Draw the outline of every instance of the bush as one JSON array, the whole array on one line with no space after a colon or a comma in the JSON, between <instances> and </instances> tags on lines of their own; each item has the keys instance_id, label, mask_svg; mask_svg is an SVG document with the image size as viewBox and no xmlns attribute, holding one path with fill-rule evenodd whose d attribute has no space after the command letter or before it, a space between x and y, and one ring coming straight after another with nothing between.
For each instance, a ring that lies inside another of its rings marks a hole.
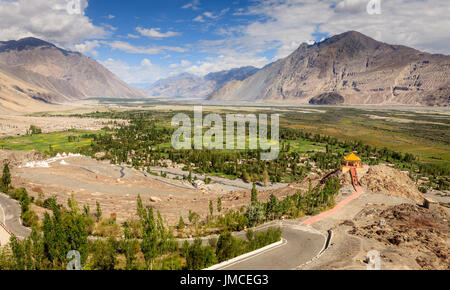
<instances>
[{"instance_id":1,"label":"bush","mask_svg":"<svg viewBox=\"0 0 450 290\"><path fill-rule=\"evenodd\" d=\"M210 246L202 246L202 239L196 239L192 245L188 247L186 258L187 270L200 270L205 268L218 262L217 261L213 248Z\"/></svg>"},{"instance_id":2,"label":"bush","mask_svg":"<svg viewBox=\"0 0 450 290\"><path fill-rule=\"evenodd\" d=\"M106 241L98 240L94 242L91 246L92 259L91 260L91 270L114 270L118 262L116 257L117 253L117 248L115 238L111 238Z\"/></svg>"},{"instance_id":3,"label":"bush","mask_svg":"<svg viewBox=\"0 0 450 290\"><path fill-rule=\"evenodd\" d=\"M25 227L31 227L38 224L38 217L34 211L29 210L21 214L21 216L22 222Z\"/></svg>"},{"instance_id":4,"label":"bush","mask_svg":"<svg viewBox=\"0 0 450 290\"><path fill-rule=\"evenodd\" d=\"M245 214L246 219L247 218L249 226L253 227L254 226L263 221L264 219L265 214L263 205L257 203L253 203L248 206L247 205L247 210Z\"/></svg>"},{"instance_id":5,"label":"bush","mask_svg":"<svg viewBox=\"0 0 450 290\"><path fill-rule=\"evenodd\" d=\"M216 254L219 262L222 262L231 259L244 253L244 250L242 246L243 242L242 240L234 238L231 234L230 232L225 232L220 235L220 236L217 243Z\"/></svg>"},{"instance_id":6,"label":"bush","mask_svg":"<svg viewBox=\"0 0 450 290\"><path fill-rule=\"evenodd\" d=\"M419 187L418 190L422 193L424 194L428 192L426 191L428 191L426 187Z\"/></svg>"}]
</instances>

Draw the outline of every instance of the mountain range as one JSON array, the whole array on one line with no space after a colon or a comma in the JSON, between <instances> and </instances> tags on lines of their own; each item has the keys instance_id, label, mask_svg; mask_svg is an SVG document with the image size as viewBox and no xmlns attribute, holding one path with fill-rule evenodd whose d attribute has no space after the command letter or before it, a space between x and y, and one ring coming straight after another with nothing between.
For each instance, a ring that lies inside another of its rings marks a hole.
<instances>
[{"instance_id":1,"label":"mountain range","mask_svg":"<svg viewBox=\"0 0 450 290\"><path fill-rule=\"evenodd\" d=\"M209 96L209 100L234 102L239 101L284 103L307 104L398 104L440 106L450 106L450 56L423 52L402 45L392 45L377 41L356 31L350 31L311 45L304 43L290 55L267 66L246 79L230 81Z\"/></svg>"},{"instance_id":2,"label":"mountain range","mask_svg":"<svg viewBox=\"0 0 450 290\"><path fill-rule=\"evenodd\" d=\"M69 51L59 48L52 44L36 38L25 38L20 40L0 42L0 105L7 109L12 110L22 106L29 107L37 102L49 104L54 103L62 103L74 100L96 97L125 98L144 98L148 95L136 88L132 88L96 61L79 53Z\"/></svg>"},{"instance_id":3,"label":"mountain range","mask_svg":"<svg viewBox=\"0 0 450 290\"><path fill-rule=\"evenodd\" d=\"M221 102L238 103L242 102L284 104L315 104L319 105L352 104L450 106L450 56L423 52L401 45L392 45L377 41L356 31L350 31L310 45L304 43L290 55L259 69L251 66L211 73L202 77L187 73L160 80L142 91L128 85L92 58L60 48L52 44L36 38L0 42L0 113L11 111L22 112L45 110L55 104L60 104L88 98L145 98L150 95L167 98L180 97L206 99L210 102Z\"/></svg>"},{"instance_id":4,"label":"mountain range","mask_svg":"<svg viewBox=\"0 0 450 290\"><path fill-rule=\"evenodd\" d=\"M190 73L185 72L168 78L159 80L148 87L145 90L149 95L168 98L179 97L193 98L200 99L204 99L210 96L214 92L229 82L236 80L241 81L255 74L258 70L257 68L250 66L245 66L247 67L236 68L229 70L225 70L208 74L203 77L200 77Z\"/></svg>"}]
</instances>

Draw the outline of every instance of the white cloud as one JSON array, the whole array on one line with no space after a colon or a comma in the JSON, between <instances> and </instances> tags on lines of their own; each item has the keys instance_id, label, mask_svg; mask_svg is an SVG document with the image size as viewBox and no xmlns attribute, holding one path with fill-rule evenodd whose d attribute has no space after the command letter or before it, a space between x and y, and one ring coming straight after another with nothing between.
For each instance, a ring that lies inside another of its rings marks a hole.
<instances>
[{"instance_id":1,"label":"white cloud","mask_svg":"<svg viewBox=\"0 0 450 290\"><path fill-rule=\"evenodd\" d=\"M194 0L182 6L182 9L186 9L199 10L200 1L198 0Z\"/></svg>"},{"instance_id":2,"label":"white cloud","mask_svg":"<svg viewBox=\"0 0 450 290\"><path fill-rule=\"evenodd\" d=\"M205 22L205 21L202 15L201 15L197 16L197 17L193 19L193 21L202 23Z\"/></svg>"},{"instance_id":3,"label":"white cloud","mask_svg":"<svg viewBox=\"0 0 450 290\"><path fill-rule=\"evenodd\" d=\"M146 29L141 27L137 27L136 30L137 31L143 36L149 37L152 38L165 38L177 36L181 35L181 33L177 32L169 31L165 33L160 32L160 28L154 28Z\"/></svg>"},{"instance_id":4,"label":"white cloud","mask_svg":"<svg viewBox=\"0 0 450 290\"><path fill-rule=\"evenodd\" d=\"M127 37L129 38L138 39L141 37L138 35L132 34L128 34Z\"/></svg>"},{"instance_id":5,"label":"white cloud","mask_svg":"<svg viewBox=\"0 0 450 290\"><path fill-rule=\"evenodd\" d=\"M85 41L84 43L76 44L74 46L75 50L83 54L91 53L94 57L98 56L98 52L95 49L99 47L100 47L100 45L99 41L95 40L91 41Z\"/></svg>"},{"instance_id":6,"label":"white cloud","mask_svg":"<svg viewBox=\"0 0 450 290\"><path fill-rule=\"evenodd\" d=\"M179 67L183 68L187 67L191 65L191 62L187 60L183 60L179 63L174 63L169 65L169 68L175 69L176 68L181 68Z\"/></svg>"},{"instance_id":7,"label":"white cloud","mask_svg":"<svg viewBox=\"0 0 450 290\"><path fill-rule=\"evenodd\" d=\"M262 53L272 50L276 51L275 56L271 61L287 56L295 50L301 43L311 41L319 33L333 35L352 30L356 30L378 40L394 44L401 44L432 52L445 53L450 54L450 7L447 0L399 0L381 1L382 15L368 15L366 8L370 0L257 0L254 4L242 10L237 11L237 15L257 18L245 24L217 29L217 34L223 35L224 39L213 41L203 41L198 43L199 49L203 52L215 52L219 55L232 56L237 53L248 55L249 63L258 59Z\"/></svg>"},{"instance_id":8,"label":"white cloud","mask_svg":"<svg viewBox=\"0 0 450 290\"><path fill-rule=\"evenodd\" d=\"M181 71L192 73L203 76L211 72L215 72L249 65L257 67L262 67L270 61L264 57L256 57L252 55L246 54L234 53L230 51L225 55L220 55L217 57L207 57L204 61L200 61L195 65L186 68Z\"/></svg>"},{"instance_id":9,"label":"white cloud","mask_svg":"<svg viewBox=\"0 0 450 290\"><path fill-rule=\"evenodd\" d=\"M321 31L327 32L331 35L350 30L356 30L381 41L393 44L401 44L430 52L450 54L450 6L447 0L399 0L381 1L381 15L368 15L366 11L366 5L357 6L357 2L353 7L348 4L349 0L339 2L336 7L335 12L320 28ZM344 6L348 9L342 10Z\"/></svg>"},{"instance_id":10,"label":"white cloud","mask_svg":"<svg viewBox=\"0 0 450 290\"><path fill-rule=\"evenodd\" d=\"M186 51L186 49L180 47L162 46L155 46L149 47L135 46L127 42L121 41L114 41L112 42L102 42L105 44L109 46L113 49L117 49L128 53L139 54L161 54L167 52L165 51L170 51L177 52L181 53Z\"/></svg>"},{"instance_id":11,"label":"white cloud","mask_svg":"<svg viewBox=\"0 0 450 290\"><path fill-rule=\"evenodd\" d=\"M115 15L110 14L106 17L109 19L114 19L115 17Z\"/></svg>"},{"instance_id":12,"label":"white cloud","mask_svg":"<svg viewBox=\"0 0 450 290\"><path fill-rule=\"evenodd\" d=\"M63 46L70 46L74 43L79 43L87 39L97 38L101 38L107 35L106 29L94 25L88 17L83 14L88 5L87 0L81 0L80 10L81 14L69 14L67 8L67 1L63 0L35 0L31 1L27 0L18 0L14 1L8 0L0 0L0 40L4 40L19 39L25 37L36 37Z\"/></svg>"},{"instance_id":13,"label":"white cloud","mask_svg":"<svg viewBox=\"0 0 450 290\"><path fill-rule=\"evenodd\" d=\"M221 10L219 14L215 14L212 12L207 11L193 19L193 21L202 23L206 22L206 18L212 20L216 20L225 15L230 9L228 8L224 8L226 9Z\"/></svg>"},{"instance_id":14,"label":"white cloud","mask_svg":"<svg viewBox=\"0 0 450 290\"><path fill-rule=\"evenodd\" d=\"M159 79L160 77L169 75L167 71L159 66L154 64L148 59L144 58L139 65L132 66L120 60L110 58L100 63L103 65L120 78L129 84L147 84L152 83Z\"/></svg>"},{"instance_id":15,"label":"white cloud","mask_svg":"<svg viewBox=\"0 0 450 290\"><path fill-rule=\"evenodd\" d=\"M208 18L213 19L219 18L218 17L218 16L213 14L212 12L204 12L203 15Z\"/></svg>"}]
</instances>

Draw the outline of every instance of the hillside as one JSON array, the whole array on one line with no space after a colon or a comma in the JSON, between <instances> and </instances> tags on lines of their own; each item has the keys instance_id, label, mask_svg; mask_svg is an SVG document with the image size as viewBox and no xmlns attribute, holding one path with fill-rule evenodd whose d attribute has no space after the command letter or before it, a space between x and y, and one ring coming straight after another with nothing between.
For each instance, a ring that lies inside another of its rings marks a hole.
<instances>
[{"instance_id":1,"label":"hillside","mask_svg":"<svg viewBox=\"0 0 450 290\"><path fill-rule=\"evenodd\" d=\"M199 77L189 73L182 73L175 76L160 80L154 83L145 89L148 94L152 96L163 97L170 97L203 98L207 96L212 93L215 85L214 81L208 81L201 77Z\"/></svg>"},{"instance_id":2,"label":"hillside","mask_svg":"<svg viewBox=\"0 0 450 290\"><path fill-rule=\"evenodd\" d=\"M32 86L46 92L46 96L45 101L49 103L93 97L130 98L142 98L147 96L138 89L130 87L116 76L94 60L79 53L69 51L59 48L52 44L35 38L26 38L16 41L12 41L0 42L0 64L4 73L23 82L22 86ZM1 82L6 83L9 79L2 75ZM5 88L2 88L2 94L6 94Z\"/></svg>"},{"instance_id":3,"label":"hillside","mask_svg":"<svg viewBox=\"0 0 450 290\"><path fill-rule=\"evenodd\" d=\"M325 93L343 97L343 104L398 104L450 106L449 88L450 84L450 56L436 55L418 51L412 48L398 45L391 45L377 41L358 32L350 31L311 45L305 43L289 56L267 66L253 75L242 81L237 80L230 82L211 95L210 100L217 101L235 101L239 100L250 101L291 102L305 104L313 99L312 103L328 103L322 100Z\"/></svg>"},{"instance_id":4,"label":"hillside","mask_svg":"<svg viewBox=\"0 0 450 290\"><path fill-rule=\"evenodd\" d=\"M59 101L63 101L63 99L57 95L49 91L25 82L9 74L0 65L0 114L7 114L13 112L33 112L47 110L51 109L52 105L48 104L49 100Z\"/></svg>"},{"instance_id":5,"label":"hillside","mask_svg":"<svg viewBox=\"0 0 450 290\"><path fill-rule=\"evenodd\" d=\"M145 90L149 95L163 97L174 97L197 98L203 99L206 98L229 82L236 80L241 81L252 75L258 71L258 69L251 66L238 68L211 73L201 77L188 73L184 73L164 79L158 81L148 87Z\"/></svg>"}]
</instances>

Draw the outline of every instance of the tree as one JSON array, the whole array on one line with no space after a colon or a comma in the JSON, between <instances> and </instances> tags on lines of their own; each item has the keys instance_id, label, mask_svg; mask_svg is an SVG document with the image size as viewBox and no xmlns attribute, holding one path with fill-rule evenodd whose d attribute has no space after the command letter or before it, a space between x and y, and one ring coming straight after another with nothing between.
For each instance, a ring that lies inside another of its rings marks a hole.
<instances>
[{"instance_id":1,"label":"tree","mask_svg":"<svg viewBox=\"0 0 450 290\"><path fill-rule=\"evenodd\" d=\"M242 175L242 179L243 177L244 182L248 183L251 182L251 178L247 171L244 169Z\"/></svg>"},{"instance_id":2,"label":"tree","mask_svg":"<svg viewBox=\"0 0 450 290\"><path fill-rule=\"evenodd\" d=\"M276 198L272 193L269 199L269 202L267 204L266 216L272 218L273 218L276 210L277 204L277 200Z\"/></svg>"},{"instance_id":3,"label":"tree","mask_svg":"<svg viewBox=\"0 0 450 290\"><path fill-rule=\"evenodd\" d=\"M13 235L10 239L10 244L13 254L13 256L15 264L15 270L25 270L25 252L24 247L20 241Z\"/></svg>"},{"instance_id":4,"label":"tree","mask_svg":"<svg viewBox=\"0 0 450 290\"><path fill-rule=\"evenodd\" d=\"M181 215L179 221L179 222L177 226L177 229L180 230L184 229L185 225L184 221Z\"/></svg>"},{"instance_id":5,"label":"tree","mask_svg":"<svg viewBox=\"0 0 450 290\"><path fill-rule=\"evenodd\" d=\"M42 129L34 125L31 125L29 129L27 131L27 135L35 135L40 134L42 133Z\"/></svg>"},{"instance_id":6,"label":"tree","mask_svg":"<svg viewBox=\"0 0 450 290\"><path fill-rule=\"evenodd\" d=\"M117 252L115 247L116 241L112 236L107 241L97 240L93 243L91 251L92 251L92 270L114 270L118 262L116 256Z\"/></svg>"},{"instance_id":7,"label":"tree","mask_svg":"<svg viewBox=\"0 0 450 290\"><path fill-rule=\"evenodd\" d=\"M90 208L89 204L85 204L83 207L83 212L85 216L86 217L90 217Z\"/></svg>"},{"instance_id":8,"label":"tree","mask_svg":"<svg viewBox=\"0 0 450 290\"><path fill-rule=\"evenodd\" d=\"M247 205L247 210L245 214L245 216L248 220L249 225L252 227L263 221L264 217L264 209L262 205L258 203L253 203L248 206Z\"/></svg>"},{"instance_id":9,"label":"tree","mask_svg":"<svg viewBox=\"0 0 450 290\"><path fill-rule=\"evenodd\" d=\"M9 166L7 163L4 166L3 170L2 179L2 184L3 190L8 191L10 187L11 183L11 176Z\"/></svg>"},{"instance_id":10,"label":"tree","mask_svg":"<svg viewBox=\"0 0 450 290\"><path fill-rule=\"evenodd\" d=\"M99 202L97 200L96 205L96 215L95 213L96 221L98 222L100 221L102 216L102 212L101 207Z\"/></svg>"},{"instance_id":11,"label":"tree","mask_svg":"<svg viewBox=\"0 0 450 290\"><path fill-rule=\"evenodd\" d=\"M138 249L137 247L138 243L131 235L128 223L124 223L124 238L123 243L124 253L126 260L126 270L132 270L136 268L135 262Z\"/></svg>"},{"instance_id":12,"label":"tree","mask_svg":"<svg viewBox=\"0 0 450 290\"><path fill-rule=\"evenodd\" d=\"M217 211L220 213L222 210L222 199L219 197L217 201Z\"/></svg>"},{"instance_id":13,"label":"tree","mask_svg":"<svg viewBox=\"0 0 450 290\"><path fill-rule=\"evenodd\" d=\"M189 211L189 217L188 215L189 222L196 226L200 218L199 214L197 214L197 213L190 210Z\"/></svg>"},{"instance_id":14,"label":"tree","mask_svg":"<svg viewBox=\"0 0 450 290\"><path fill-rule=\"evenodd\" d=\"M264 169L262 177L262 180L265 187L267 186L270 179L267 169Z\"/></svg>"},{"instance_id":15,"label":"tree","mask_svg":"<svg viewBox=\"0 0 450 290\"><path fill-rule=\"evenodd\" d=\"M152 269L154 257L155 259L157 255L158 237L157 226L155 220L152 207L148 207L147 210L140 210L141 214L140 218L142 229L142 235L141 250L144 256L146 263L147 269Z\"/></svg>"},{"instance_id":16,"label":"tree","mask_svg":"<svg viewBox=\"0 0 450 290\"><path fill-rule=\"evenodd\" d=\"M212 200L210 200L209 207L209 211L211 219L213 217L213 213L214 209Z\"/></svg>"},{"instance_id":17,"label":"tree","mask_svg":"<svg viewBox=\"0 0 450 290\"><path fill-rule=\"evenodd\" d=\"M257 203L258 201L258 193L256 188L256 184L254 182L253 185L251 193L251 203L254 204L252 203Z\"/></svg>"},{"instance_id":18,"label":"tree","mask_svg":"<svg viewBox=\"0 0 450 290\"><path fill-rule=\"evenodd\" d=\"M202 244L202 240L198 237L191 246L188 247L186 257L186 264L188 270L200 270L205 268L216 263L216 258L213 250L211 246L207 246L203 247Z\"/></svg>"},{"instance_id":19,"label":"tree","mask_svg":"<svg viewBox=\"0 0 450 290\"><path fill-rule=\"evenodd\" d=\"M230 232L223 232L219 237L217 244L216 251L216 255L219 262L222 262L228 260L237 256L241 254L239 244L239 240L233 237Z\"/></svg>"},{"instance_id":20,"label":"tree","mask_svg":"<svg viewBox=\"0 0 450 290\"><path fill-rule=\"evenodd\" d=\"M42 227L45 255L55 268L59 268L64 269L67 263L66 256L69 251L75 250L81 253L81 263L84 264L88 256L88 235L86 228L85 218L76 208L72 208L68 211L62 210L55 205L52 209L53 215L51 216L47 213L45 213ZM75 203L70 201L70 198L68 204L73 206Z\"/></svg>"}]
</instances>

